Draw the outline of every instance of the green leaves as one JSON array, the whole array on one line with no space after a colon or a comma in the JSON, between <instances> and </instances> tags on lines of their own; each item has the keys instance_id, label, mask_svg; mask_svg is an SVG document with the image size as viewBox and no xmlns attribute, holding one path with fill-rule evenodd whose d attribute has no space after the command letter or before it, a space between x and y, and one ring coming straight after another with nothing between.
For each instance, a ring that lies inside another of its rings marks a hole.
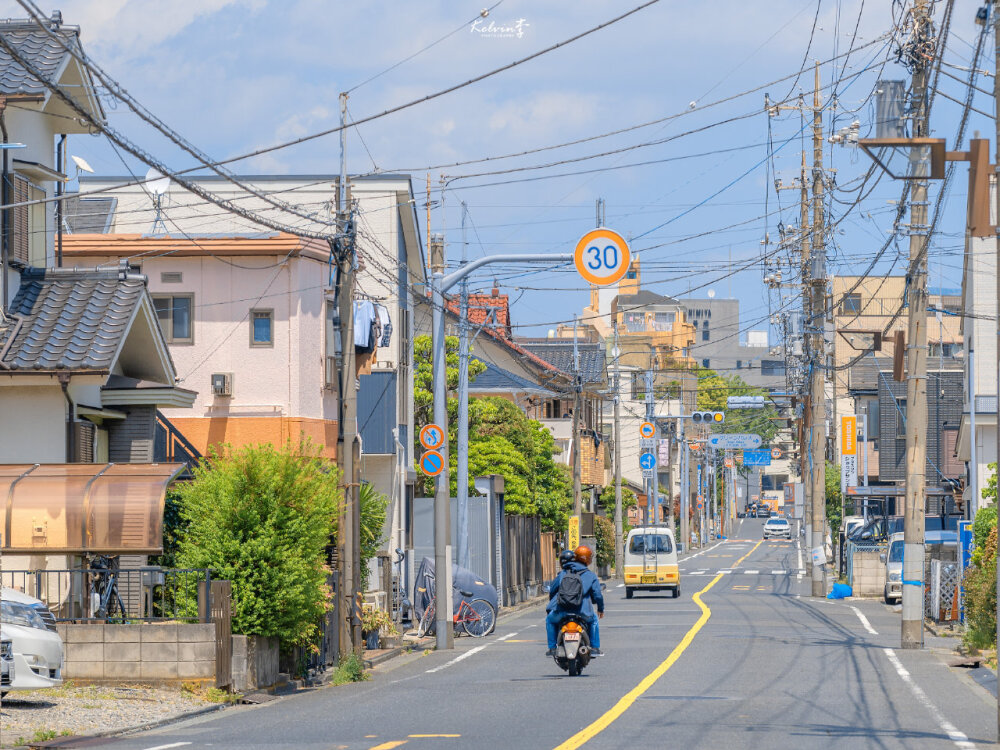
<instances>
[{"instance_id":1,"label":"green leaves","mask_svg":"<svg viewBox=\"0 0 1000 750\"><path fill-rule=\"evenodd\" d=\"M336 533L336 522L342 499L340 473L335 464L320 457L319 448L305 441L279 449L269 445L215 450L194 469L194 480L179 487L179 509L185 528L178 543L177 566L191 568L210 568L214 577L231 580L233 589L232 618L234 633L278 637L284 646L303 645L315 636L319 619L331 606L324 549Z\"/></svg>"}]
</instances>

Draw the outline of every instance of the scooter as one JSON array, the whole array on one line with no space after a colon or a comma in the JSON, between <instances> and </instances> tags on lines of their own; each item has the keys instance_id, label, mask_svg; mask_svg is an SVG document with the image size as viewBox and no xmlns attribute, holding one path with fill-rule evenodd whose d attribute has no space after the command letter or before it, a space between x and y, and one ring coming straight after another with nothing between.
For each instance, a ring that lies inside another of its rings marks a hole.
<instances>
[{"instance_id":1,"label":"scooter","mask_svg":"<svg viewBox=\"0 0 1000 750\"><path fill-rule=\"evenodd\" d=\"M587 619L579 615L569 614L560 626L554 659L558 666L572 676L578 676L589 663L591 658L591 649L588 631L589 623Z\"/></svg>"}]
</instances>

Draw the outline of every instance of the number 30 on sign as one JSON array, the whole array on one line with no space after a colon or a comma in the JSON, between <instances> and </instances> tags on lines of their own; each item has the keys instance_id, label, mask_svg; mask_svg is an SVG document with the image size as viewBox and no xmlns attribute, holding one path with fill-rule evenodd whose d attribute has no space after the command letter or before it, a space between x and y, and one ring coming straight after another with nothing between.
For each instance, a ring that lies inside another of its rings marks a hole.
<instances>
[{"instance_id":1,"label":"number 30 on sign","mask_svg":"<svg viewBox=\"0 0 1000 750\"><path fill-rule=\"evenodd\" d=\"M618 233L606 228L598 228L584 235L577 244L575 252L575 264L579 273L586 281L599 286L614 284L624 276L630 266L630 252L626 242Z\"/></svg>"}]
</instances>

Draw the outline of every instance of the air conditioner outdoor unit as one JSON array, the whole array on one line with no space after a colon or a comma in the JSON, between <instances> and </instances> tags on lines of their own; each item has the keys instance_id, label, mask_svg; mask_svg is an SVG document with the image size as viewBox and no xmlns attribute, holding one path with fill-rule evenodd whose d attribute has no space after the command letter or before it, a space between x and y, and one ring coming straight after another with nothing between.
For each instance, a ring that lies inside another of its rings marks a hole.
<instances>
[{"instance_id":1,"label":"air conditioner outdoor unit","mask_svg":"<svg viewBox=\"0 0 1000 750\"><path fill-rule=\"evenodd\" d=\"M212 393L216 396L220 396L231 397L233 388L233 377L232 373L212 373L211 378Z\"/></svg>"}]
</instances>

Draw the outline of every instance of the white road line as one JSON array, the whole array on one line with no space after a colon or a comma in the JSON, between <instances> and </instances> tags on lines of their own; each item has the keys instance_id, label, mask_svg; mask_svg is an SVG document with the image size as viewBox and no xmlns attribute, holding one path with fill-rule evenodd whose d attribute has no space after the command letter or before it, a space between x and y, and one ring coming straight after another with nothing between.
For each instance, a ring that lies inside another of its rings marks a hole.
<instances>
[{"instance_id":1,"label":"white road line","mask_svg":"<svg viewBox=\"0 0 1000 750\"><path fill-rule=\"evenodd\" d=\"M465 659L487 648L491 644L485 644L480 646L475 647L440 666L426 670L426 673L434 673L445 669L464 660Z\"/></svg>"},{"instance_id":2,"label":"white road line","mask_svg":"<svg viewBox=\"0 0 1000 750\"><path fill-rule=\"evenodd\" d=\"M758 575L760 571L756 570L745 570L744 569L743 574L748 575Z\"/></svg>"},{"instance_id":3,"label":"white road line","mask_svg":"<svg viewBox=\"0 0 1000 750\"><path fill-rule=\"evenodd\" d=\"M903 681L910 687L911 691L939 726L941 730L945 732L957 747L963 750L973 750L977 746L969 740L968 736L961 732L956 727L946 720L934 704L916 682L902 664L892 648L884 648L884 652ZM860 617L864 617L858 613Z\"/></svg>"},{"instance_id":4,"label":"white road line","mask_svg":"<svg viewBox=\"0 0 1000 750\"><path fill-rule=\"evenodd\" d=\"M851 605L848 605L855 613L868 633L874 635L878 635L878 632L873 627L867 618L858 608Z\"/></svg>"},{"instance_id":5,"label":"white road line","mask_svg":"<svg viewBox=\"0 0 1000 750\"><path fill-rule=\"evenodd\" d=\"M624 583L616 585L616 588L623 588L625 584Z\"/></svg>"},{"instance_id":6,"label":"white road line","mask_svg":"<svg viewBox=\"0 0 1000 750\"><path fill-rule=\"evenodd\" d=\"M185 746L193 744L188 741L181 741L183 742L178 742L167 744L146 748L143 750L167 750L171 748L175 748Z\"/></svg>"},{"instance_id":7,"label":"white road line","mask_svg":"<svg viewBox=\"0 0 1000 750\"><path fill-rule=\"evenodd\" d=\"M698 571L694 571L689 574L691 575L703 575L707 573L709 571L705 570L702 570Z\"/></svg>"},{"instance_id":8,"label":"white road line","mask_svg":"<svg viewBox=\"0 0 1000 750\"><path fill-rule=\"evenodd\" d=\"M504 641L517 635L518 635L518 632L512 632L497 638L496 640L499 641Z\"/></svg>"},{"instance_id":9,"label":"white road line","mask_svg":"<svg viewBox=\"0 0 1000 750\"><path fill-rule=\"evenodd\" d=\"M797 537L796 541L798 564L797 580L801 581L805 573L803 562L803 554L802 550L801 537Z\"/></svg>"},{"instance_id":10,"label":"white road line","mask_svg":"<svg viewBox=\"0 0 1000 750\"><path fill-rule=\"evenodd\" d=\"M732 569L721 569L716 572L719 574L730 574L733 572Z\"/></svg>"},{"instance_id":11,"label":"white road line","mask_svg":"<svg viewBox=\"0 0 1000 750\"><path fill-rule=\"evenodd\" d=\"M771 574L774 575L785 575L788 571L781 569L779 570L771 570Z\"/></svg>"}]
</instances>

